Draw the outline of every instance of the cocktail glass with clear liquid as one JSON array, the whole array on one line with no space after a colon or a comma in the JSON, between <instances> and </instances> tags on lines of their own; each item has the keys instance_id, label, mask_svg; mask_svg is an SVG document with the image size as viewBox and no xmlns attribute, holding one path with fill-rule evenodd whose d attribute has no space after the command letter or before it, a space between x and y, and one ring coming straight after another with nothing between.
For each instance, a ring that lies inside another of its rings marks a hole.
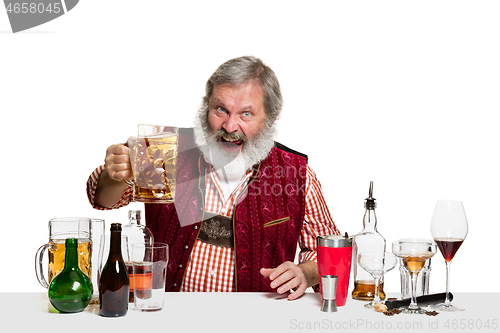
<instances>
[{"instance_id":1,"label":"cocktail glass with clear liquid","mask_svg":"<svg viewBox=\"0 0 500 333\"><path fill-rule=\"evenodd\" d=\"M419 273L425 265L427 259L431 258L436 252L436 244L431 240L411 238L401 239L393 243L392 248L393 252L397 257L401 258L404 268L408 271L411 278L411 299L409 307L403 311L403 313L416 314L424 314L426 311L418 306L416 300L416 292L417 278Z\"/></svg>"},{"instance_id":2,"label":"cocktail glass with clear liquid","mask_svg":"<svg viewBox=\"0 0 500 333\"><path fill-rule=\"evenodd\" d=\"M464 309L453 306L449 298L449 286L450 268L451 262L456 252L463 242L468 232L468 225L463 204L461 201L449 200L439 200L436 203L431 223L431 232L432 236L444 258L446 263L446 295L445 302L430 307L438 310L451 312L456 311L463 311Z\"/></svg>"},{"instance_id":3,"label":"cocktail glass with clear liquid","mask_svg":"<svg viewBox=\"0 0 500 333\"><path fill-rule=\"evenodd\" d=\"M373 309L375 304L380 303L384 300L380 299L379 290L380 281L387 272L391 270L395 267L397 263L397 259L395 255L391 253L387 252L373 252L369 251L367 252L363 252L359 254L357 259L360 266L373 276L375 284L374 299L370 302L364 305L367 308Z\"/></svg>"}]
</instances>

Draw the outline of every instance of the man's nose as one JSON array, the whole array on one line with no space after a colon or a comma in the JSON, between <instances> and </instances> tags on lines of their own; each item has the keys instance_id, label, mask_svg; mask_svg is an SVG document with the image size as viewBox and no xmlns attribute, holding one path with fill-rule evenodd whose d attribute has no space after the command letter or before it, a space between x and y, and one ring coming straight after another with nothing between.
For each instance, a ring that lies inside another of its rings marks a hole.
<instances>
[{"instance_id":1,"label":"man's nose","mask_svg":"<svg viewBox=\"0 0 500 333\"><path fill-rule=\"evenodd\" d=\"M229 133L237 132L239 129L239 125L238 120L236 115L230 115L226 121L223 125L223 128Z\"/></svg>"}]
</instances>

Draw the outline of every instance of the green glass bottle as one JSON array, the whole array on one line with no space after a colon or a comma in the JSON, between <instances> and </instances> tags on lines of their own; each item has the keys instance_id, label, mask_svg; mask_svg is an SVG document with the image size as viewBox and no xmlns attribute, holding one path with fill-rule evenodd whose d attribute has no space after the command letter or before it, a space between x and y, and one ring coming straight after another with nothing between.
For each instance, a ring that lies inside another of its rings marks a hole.
<instances>
[{"instance_id":1,"label":"green glass bottle","mask_svg":"<svg viewBox=\"0 0 500 333\"><path fill-rule=\"evenodd\" d=\"M86 274L82 272L78 266L78 239L72 238L67 238L65 244L65 260L64 269L52 279L48 291L49 299L54 308L63 313L73 313L83 311L87 306L92 298L93 292L93 288L91 280Z\"/></svg>"}]
</instances>

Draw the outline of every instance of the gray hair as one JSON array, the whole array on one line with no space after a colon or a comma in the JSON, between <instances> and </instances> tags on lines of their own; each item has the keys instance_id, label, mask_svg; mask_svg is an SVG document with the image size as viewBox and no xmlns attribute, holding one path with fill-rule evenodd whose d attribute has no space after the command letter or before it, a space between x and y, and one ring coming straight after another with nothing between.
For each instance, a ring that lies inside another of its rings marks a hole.
<instances>
[{"instance_id":1,"label":"gray hair","mask_svg":"<svg viewBox=\"0 0 500 333\"><path fill-rule=\"evenodd\" d=\"M266 125L271 126L279 116L283 105L283 100L278 80L271 68L264 64L261 59L251 56L245 56L232 59L219 66L217 69L207 81L205 89L205 95L202 101L202 110L208 113L208 102L215 86L224 85L235 86L245 84L251 81L257 82L260 86L263 92L264 106L266 114Z\"/></svg>"}]
</instances>

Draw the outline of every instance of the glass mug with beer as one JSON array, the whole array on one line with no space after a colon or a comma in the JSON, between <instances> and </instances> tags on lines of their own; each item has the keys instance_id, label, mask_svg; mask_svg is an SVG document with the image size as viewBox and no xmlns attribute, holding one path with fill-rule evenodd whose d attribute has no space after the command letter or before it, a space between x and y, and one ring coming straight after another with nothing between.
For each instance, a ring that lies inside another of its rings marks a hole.
<instances>
[{"instance_id":1,"label":"glass mug with beer","mask_svg":"<svg viewBox=\"0 0 500 333\"><path fill-rule=\"evenodd\" d=\"M48 243L41 246L36 253L35 264L36 274L39 282L43 287L48 288L52 279L64 268L65 248L65 242L67 238L78 238L78 266L88 277L92 278L92 223L92 219L88 218L77 218L54 218L49 221L49 239ZM43 256L46 250L48 250L48 279L46 279L43 270Z\"/></svg>"},{"instance_id":2,"label":"glass mug with beer","mask_svg":"<svg viewBox=\"0 0 500 333\"><path fill-rule=\"evenodd\" d=\"M134 200L139 202L160 203L173 203L175 198L178 148L178 128L169 126L151 125L140 124L138 127L138 133L137 138L130 138L127 143L130 150L130 157L133 174L133 180L127 178L125 181L134 188Z\"/></svg>"}]
</instances>

